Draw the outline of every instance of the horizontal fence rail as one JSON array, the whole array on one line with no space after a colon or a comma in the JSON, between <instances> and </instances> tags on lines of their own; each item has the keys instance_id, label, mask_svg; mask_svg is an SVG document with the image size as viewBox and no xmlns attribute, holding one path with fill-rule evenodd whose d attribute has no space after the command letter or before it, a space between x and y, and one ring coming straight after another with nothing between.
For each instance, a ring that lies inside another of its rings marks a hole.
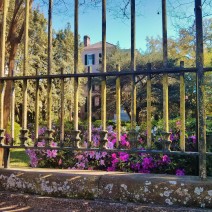
<instances>
[{"instance_id":1,"label":"horizontal fence rail","mask_svg":"<svg viewBox=\"0 0 212 212\"><path fill-rule=\"evenodd\" d=\"M124 70L118 71L115 70L113 71L102 73L101 72L95 73L88 73L68 74L57 74L47 75L49 74L43 75L39 75L19 76L10 76L0 77L0 80L20 80L29 79L33 80L40 79L45 79L66 78L73 78L77 77L79 78L96 77L100 77L105 76L103 77L116 76L129 76L136 75L134 76L141 75L146 76L150 74L150 75L157 74L165 74L163 73L171 74L190 73L195 73L197 72L197 68L184 68L176 67L174 68L154 69L147 69L137 70L133 72ZM212 68L203 68L203 71L206 72L211 72L212 70Z\"/></svg>"},{"instance_id":2,"label":"horizontal fence rail","mask_svg":"<svg viewBox=\"0 0 212 212\"><path fill-rule=\"evenodd\" d=\"M206 155L211 156L212 152L206 152L205 107L203 98L204 96L204 73L212 71L212 68L203 68L203 50L202 19L201 0L195 0L196 30L196 56L197 60L195 68L185 68L182 61L179 67L169 68L167 64L168 58L166 0L162 0L163 57L163 68L157 69L152 69L150 62L145 69L136 70L136 43L135 39L136 35L136 9L135 0L130 0L131 22L131 57L130 70L121 70L120 66L117 64L116 70L107 72L107 64L106 57L107 53L106 44L106 0L102 0L102 63L100 72L93 73L89 66L87 72L79 73L79 41L78 37L79 1L75 0L74 5L74 73L65 74L63 69L58 70L58 74L53 74L52 67L53 56L52 55L52 18L53 0L49 0L48 17L48 65L47 74L39 74L40 69L32 77L27 74L29 65L28 56L29 37L28 32L29 26L30 4L30 0L25 0L25 19L23 76L17 76L11 74L5 77L5 46L7 7L7 0L4 0L3 20L1 42L1 55L0 86L0 147L4 149L4 166L6 169L9 165L10 149L15 148L36 149L35 150L43 149L79 151L95 151L118 152L155 154L182 155L186 155L199 157L199 175L201 179L206 179ZM196 93L197 91L197 129L196 133L199 150L198 152L185 151L185 73L195 73L197 78ZM168 89L169 77L171 75L179 76L180 80L180 118L181 120L180 151L170 151L170 144L171 146L169 127L169 107L168 103L169 97ZM162 150L158 150L152 149L151 119L152 115L152 77L155 75L161 75L161 81L163 93L163 129ZM138 133L136 130L136 101L138 89L138 77L146 77L147 89L147 145L148 149L138 149ZM130 103L131 123L130 131L128 133L131 149L124 149L120 147L121 133L121 79L129 76ZM117 116L116 128L117 138L115 147L111 149L107 146L108 142L106 121L107 121L106 111L107 89L107 79L112 76L115 80L116 106L116 118ZM102 128L100 134L100 144L98 149L93 146L92 135L92 82L93 78L99 78L101 87L99 92L101 97L101 122ZM87 80L86 90L87 92L87 138L87 147L83 147L79 127L79 90L81 77ZM73 110L74 118L74 126L71 130L71 137L68 142L65 133L64 115L65 111L64 105L66 91L65 86L67 79L73 79L73 91L74 106ZM59 147L51 146L51 142L55 139L53 136L53 124L52 109L54 102L52 95L53 80L58 80L60 83L60 116L60 134L58 139ZM23 100L22 105L22 128L20 132L21 145L14 145L15 104L15 83L21 80ZM27 109L29 106L28 86L30 81L34 81L35 91L35 119L34 128L35 136L33 145L26 145L29 138L29 131L27 128ZM39 90L41 81L46 81L47 90L47 105L46 130L44 138L39 136ZM5 132L3 120L4 103L5 87L12 81L10 118L11 124L11 138L10 143L5 144ZM45 146L38 146L38 142L43 138L46 140Z\"/></svg>"}]
</instances>

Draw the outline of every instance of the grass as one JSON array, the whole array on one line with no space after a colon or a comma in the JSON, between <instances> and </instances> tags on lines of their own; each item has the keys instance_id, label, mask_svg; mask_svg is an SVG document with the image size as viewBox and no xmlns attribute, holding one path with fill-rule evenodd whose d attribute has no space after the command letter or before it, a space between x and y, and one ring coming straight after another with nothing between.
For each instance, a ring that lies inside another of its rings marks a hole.
<instances>
[{"instance_id":1,"label":"grass","mask_svg":"<svg viewBox=\"0 0 212 212\"><path fill-rule=\"evenodd\" d=\"M25 149L11 149L10 156L10 166L11 168L18 167L29 167L29 158L25 151Z\"/></svg>"}]
</instances>

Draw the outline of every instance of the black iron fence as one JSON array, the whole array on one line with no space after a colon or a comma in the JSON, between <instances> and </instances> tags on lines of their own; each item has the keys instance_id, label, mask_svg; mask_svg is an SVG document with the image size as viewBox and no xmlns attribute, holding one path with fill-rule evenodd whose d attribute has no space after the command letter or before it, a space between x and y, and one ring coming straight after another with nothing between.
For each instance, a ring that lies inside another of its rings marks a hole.
<instances>
[{"instance_id":1,"label":"black iron fence","mask_svg":"<svg viewBox=\"0 0 212 212\"><path fill-rule=\"evenodd\" d=\"M62 74L52 75L52 0L49 0L48 35L48 75L38 75L37 73L33 76L27 76L28 64L28 39L29 17L29 0L25 0L25 14L24 65L23 76L5 76L5 36L6 30L7 0L4 0L3 21L2 29L1 48L0 97L0 142L1 146L4 150L4 168L9 167L9 157L11 148L46 149L77 150L86 151L90 150L116 152L118 151L156 154L161 153L176 155L190 155L199 157L199 176L203 179L207 178L206 169L206 155L212 155L212 152L206 152L206 129L204 97L204 73L212 70L212 68L203 68L203 42L202 13L201 0L195 0L196 34L196 68L185 68L182 61L180 67L172 68L167 68L167 59L168 61L167 47L166 0L162 0L163 36L163 69L152 69L149 63L146 69L136 71L135 54L135 21L136 17L135 0L131 0L131 71L120 71L119 64L116 71L111 72L107 72L106 67L106 0L102 0L102 68L100 73L79 73L78 70L79 57L78 59L78 15L79 1L75 0L75 34L74 67L74 74ZM197 95L197 130L198 152L189 152L185 151L185 81L184 74L191 72L196 73L197 83L196 87ZM154 74L162 74L163 78L163 117L164 123L163 146L162 150L155 150L151 149L152 144L151 123L151 84L152 86L151 77ZM169 127L168 100L168 74L180 74L180 116L181 122L180 147L181 151L170 151ZM143 76L147 77L147 143L148 149L142 150L137 148L137 133L135 129L136 125L136 82L137 76ZM121 93L120 76L130 76L131 82L130 88L131 92L131 128L129 135L131 145L131 149L120 149L119 144L121 133L121 115L120 117L121 108L120 97ZM106 79L111 76L116 77L116 125L117 141L116 148L112 149L107 149L106 108ZM101 78L101 119L102 129L100 137L100 148L93 148L91 144L92 109L92 78ZM64 131L64 96L65 92L64 85L64 79L74 79L74 130L71 131L71 143L66 145ZM85 148L81 146L78 116L79 106L78 107L79 83L80 78L87 78L87 111L88 131L87 135L88 147ZM60 124L60 146L54 147L50 146L50 141L53 140L52 117L52 79L58 79L61 81ZM38 147L37 143L39 139L39 86L40 80L47 80L47 88L48 92L47 103L47 118L46 143L45 147ZM28 81L35 80L35 102L35 143L31 146L26 145L28 139L27 118L28 96ZM14 145L15 99L15 81L22 81L23 91L22 128L20 132L21 145ZM5 144L4 114L4 102L5 88L7 83L11 83L11 106L10 110L11 116L11 129L12 139L10 143Z\"/></svg>"}]
</instances>

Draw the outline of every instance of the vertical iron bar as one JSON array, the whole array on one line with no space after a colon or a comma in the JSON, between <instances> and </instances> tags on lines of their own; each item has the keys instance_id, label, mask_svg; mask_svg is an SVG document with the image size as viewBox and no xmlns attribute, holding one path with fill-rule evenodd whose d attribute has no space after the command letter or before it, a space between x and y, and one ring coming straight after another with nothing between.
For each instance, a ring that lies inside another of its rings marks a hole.
<instances>
[{"instance_id":1,"label":"vertical iron bar","mask_svg":"<svg viewBox=\"0 0 212 212\"><path fill-rule=\"evenodd\" d=\"M1 44L0 55L1 53L0 58L1 58L0 65L0 77L4 77L5 71L5 45L6 39L5 41L6 37L6 27L7 11L8 7L7 2L9 1L5 0L4 0L3 5L2 23L1 34ZM3 119L2 114L1 112L0 128L3 128Z\"/></svg>"},{"instance_id":2,"label":"vertical iron bar","mask_svg":"<svg viewBox=\"0 0 212 212\"><path fill-rule=\"evenodd\" d=\"M72 132L72 138L74 147L80 147L79 140L80 142L80 138L79 136L80 132L78 128L78 113L79 109L78 106L79 102L78 98L79 92L79 81L78 77L74 77L74 129ZM78 73L79 63L78 53L79 49L78 31L79 11L79 0L75 0L75 4L74 19L74 73Z\"/></svg>"},{"instance_id":3,"label":"vertical iron bar","mask_svg":"<svg viewBox=\"0 0 212 212\"><path fill-rule=\"evenodd\" d=\"M136 28L135 23L135 0L131 0L131 70L132 72L136 71L136 67L135 50L135 32ZM136 93L135 76L133 72L132 77L132 82L131 101L131 129L135 129L136 125Z\"/></svg>"},{"instance_id":4,"label":"vertical iron bar","mask_svg":"<svg viewBox=\"0 0 212 212\"><path fill-rule=\"evenodd\" d=\"M20 139L21 141L21 145L24 146L26 145L25 141L26 142L28 138L27 121L27 89L28 85L27 79L24 79L23 82L23 94L22 119L22 127ZM25 0L25 23L24 40L24 59L23 72L23 76L25 76L27 75L28 67L28 48L29 38L28 34L29 26L29 0Z\"/></svg>"},{"instance_id":5,"label":"vertical iron bar","mask_svg":"<svg viewBox=\"0 0 212 212\"><path fill-rule=\"evenodd\" d=\"M25 76L27 75L28 67L28 48L29 38L28 34L29 26L29 0L25 0L25 29L24 46L24 63L23 76ZM22 127L23 129L27 129L27 80L24 80L23 83L24 83L23 90L23 112L22 123Z\"/></svg>"},{"instance_id":6,"label":"vertical iron bar","mask_svg":"<svg viewBox=\"0 0 212 212\"><path fill-rule=\"evenodd\" d=\"M106 0L102 0L102 72L106 72ZM101 87L101 101L102 101L101 106L101 110L102 128L104 130L106 130L106 78L104 77L102 78Z\"/></svg>"},{"instance_id":7,"label":"vertical iron bar","mask_svg":"<svg viewBox=\"0 0 212 212\"><path fill-rule=\"evenodd\" d=\"M88 90L87 105L87 110L88 126L88 131L87 144L89 148L91 145L92 139L91 141L92 137L92 90L91 77L88 77ZM89 65L88 69L88 73L92 73L91 67Z\"/></svg>"},{"instance_id":8,"label":"vertical iron bar","mask_svg":"<svg viewBox=\"0 0 212 212\"><path fill-rule=\"evenodd\" d=\"M180 147L181 151L185 151L185 74L183 71L180 75ZM182 60L180 63L180 67L183 68L184 68L184 63Z\"/></svg>"},{"instance_id":9,"label":"vertical iron bar","mask_svg":"<svg viewBox=\"0 0 212 212\"><path fill-rule=\"evenodd\" d=\"M50 140L52 140L53 139L52 134L53 133L52 126L52 81L49 77L47 80L47 96L48 94L47 101L47 137L47 141L46 145L49 146L50 144ZM49 0L48 17L48 74L49 76L52 72L52 14L53 4L53 0Z\"/></svg>"},{"instance_id":10,"label":"vertical iron bar","mask_svg":"<svg viewBox=\"0 0 212 212\"><path fill-rule=\"evenodd\" d=\"M198 129L198 133L197 135L198 139L199 159L199 175L201 179L205 179L207 178L206 165L206 127L205 112L204 91L204 76L203 67L204 65L203 60L204 56L203 49L203 33L202 12L202 1L200 0L195 0L195 7L196 27L196 57L197 77L197 113Z\"/></svg>"},{"instance_id":11,"label":"vertical iron bar","mask_svg":"<svg viewBox=\"0 0 212 212\"><path fill-rule=\"evenodd\" d=\"M35 144L36 146L39 138L39 131L38 133L39 129L39 93L40 95L39 88L39 79L36 79L36 88L35 93L36 91L35 102ZM36 70L36 74L37 76L39 75L38 70Z\"/></svg>"},{"instance_id":12,"label":"vertical iron bar","mask_svg":"<svg viewBox=\"0 0 212 212\"><path fill-rule=\"evenodd\" d=\"M116 148L120 147L119 146L119 142L121 141L121 95L120 76L117 76L116 81L116 127L117 131L116 142ZM117 71L120 72L120 65L117 65L116 68Z\"/></svg>"},{"instance_id":13,"label":"vertical iron bar","mask_svg":"<svg viewBox=\"0 0 212 212\"><path fill-rule=\"evenodd\" d=\"M11 87L11 145L15 144L14 143L14 133L15 129L14 125L15 121L15 83L13 79ZM12 76L14 76L14 71L12 71Z\"/></svg>"},{"instance_id":14,"label":"vertical iron bar","mask_svg":"<svg viewBox=\"0 0 212 212\"><path fill-rule=\"evenodd\" d=\"M165 69L167 67L168 59L168 52L167 47L168 49L167 38L167 21L166 4L166 0L162 0L162 22L163 40L163 65ZM164 74L163 77L163 111L164 127L164 131L167 132L169 131L169 122L168 105L168 74Z\"/></svg>"},{"instance_id":15,"label":"vertical iron bar","mask_svg":"<svg viewBox=\"0 0 212 212\"><path fill-rule=\"evenodd\" d=\"M4 162L4 168L9 168L10 164L10 148L4 148L4 154L3 158Z\"/></svg>"},{"instance_id":16,"label":"vertical iron bar","mask_svg":"<svg viewBox=\"0 0 212 212\"><path fill-rule=\"evenodd\" d=\"M147 144L148 148L151 148L152 135L151 132L152 127L151 122L151 76L149 73L147 76ZM150 71L151 71L151 63L148 63L147 66L147 70Z\"/></svg>"},{"instance_id":17,"label":"vertical iron bar","mask_svg":"<svg viewBox=\"0 0 212 212\"><path fill-rule=\"evenodd\" d=\"M61 78L61 104L60 102L61 106L61 110L60 125L60 145L62 146L64 142L64 115L65 111L64 104L64 94L65 96L64 87L64 78ZM64 74L64 70L62 67L61 72L62 76Z\"/></svg>"},{"instance_id":18,"label":"vertical iron bar","mask_svg":"<svg viewBox=\"0 0 212 212\"><path fill-rule=\"evenodd\" d=\"M3 5L2 23L1 34L1 43L0 48L1 46L0 53L1 54L0 57L1 60L0 65L0 77L4 77L5 71L5 49L6 35L7 9L8 9L7 0L4 0ZM4 138L5 138L4 134L5 132L3 118L4 120L4 104L5 86L5 81L1 80L0 83L0 145L4 145ZM9 155L7 151L7 149L1 149L1 154L3 154L3 158L4 168L7 168L9 162ZM3 165L1 164L0 164L1 167ZM6 157L7 155L8 157ZM9 152L9 149L8 150Z\"/></svg>"},{"instance_id":19,"label":"vertical iron bar","mask_svg":"<svg viewBox=\"0 0 212 212\"><path fill-rule=\"evenodd\" d=\"M0 67L0 77L4 77L5 71L5 51L6 33L7 8L8 10L7 0L4 0L3 5L2 25L1 32L1 39L0 60L1 58ZM4 127L3 118L4 120L4 101L5 85L5 81L1 80L0 83L0 145L3 145L4 143L4 135L5 129L3 129Z\"/></svg>"},{"instance_id":20,"label":"vertical iron bar","mask_svg":"<svg viewBox=\"0 0 212 212\"><path fill-rule=\"evenodd\" d=\"M101 116L102 126L102 130L100 134L100 140L101 140L100 144L100 148L108 148L106 147L107 139L106 120L106 77L102 77L101 82ZM106 72L106 0L102 0L102 72Z\"/></svg>"},{"instance_id":21,"label":"vertical iron bar","mask_svg":"<svg viewBox=\"0 0 212 212\"><path fill-rule=\"evenodd\" d=\"M78 0L75 0L75 11L74 28L74 73L78 73L78 60L79 62L78 55L78 13L79 7L78 9L79 4ZM76 76L74 79L74 130L77 131L78 129L78 79Z\"/></svg>"}]
</instances>

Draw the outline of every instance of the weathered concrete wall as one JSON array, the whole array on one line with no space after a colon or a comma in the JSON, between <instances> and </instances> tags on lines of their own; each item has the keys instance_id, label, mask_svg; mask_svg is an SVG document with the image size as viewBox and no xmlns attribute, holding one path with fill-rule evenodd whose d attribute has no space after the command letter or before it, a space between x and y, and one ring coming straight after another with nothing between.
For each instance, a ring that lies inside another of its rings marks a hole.
<instances>
[{"instance_id":1,"label":"weathered concrete wall","mask_svg":"<svg viewBox=\"0 0 212 212\"><path fill-rule=\"evenodd\" d=\"M206 181L202 181L197 177L192 177L188 176L180 177L165 175L133 174L112 172L79 171L63 170L33 169L0 169L0 190L4 190L11 191L59 197L91 199L100 199L116 201L132 202L156 204L175 206L187 206L207 208L212 208L212 179L210 178Z\"/></svg>"}]
</instances>

